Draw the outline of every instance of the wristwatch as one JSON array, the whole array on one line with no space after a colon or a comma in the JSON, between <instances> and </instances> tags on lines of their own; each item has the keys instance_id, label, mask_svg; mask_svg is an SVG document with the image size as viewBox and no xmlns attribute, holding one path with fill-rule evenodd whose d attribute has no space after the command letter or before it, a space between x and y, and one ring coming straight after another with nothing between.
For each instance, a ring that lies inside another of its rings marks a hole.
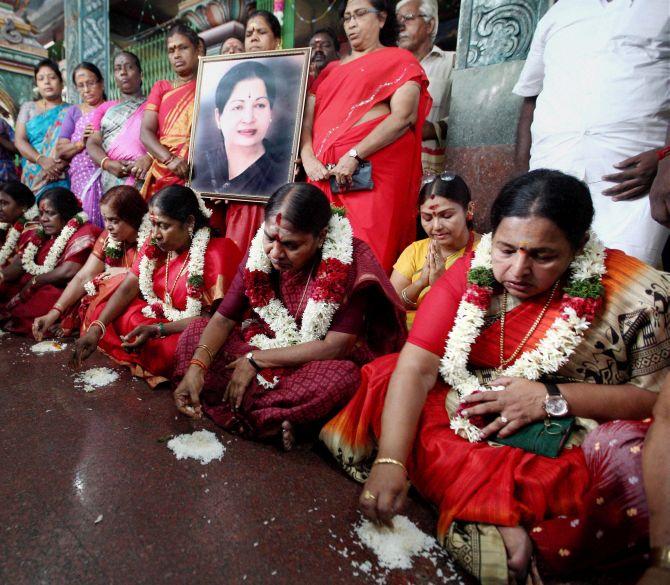
<instances>
[{"instance_id":1,"label":"wristwatch","mask_svg":"<svg viewBox=\"0 0 670 585\"><path fill-rule=\"evenodd\" d=\"M253 358L253 352L248 352L245 356L252 366L259 373L262 369Z\"/></svg>"},{"instance_id":2,"label":"wristwatch","mask_svg":"<svg viewBox=\"0 0 670 585\"><path fill-rule=\"evenodd\" d=\"M567 401L561 393L557 385L553 383L545 383L544 384L547 390L547 394L545 398L543 407L548 417L553 418L559 418L567 415L569 410Z\"/></svg>"},{"instance_id":3,"label":"wristwatch","mask_svg":"<svg viewBox=\"0 0 670 585\"><path fill-rule=\"evenodd\" d=\"M357 149L353 148L348 151L348 155L351 157L356 159L359 163L363 163L364 161L359 155Z\"/></svg>"}]
</instances>

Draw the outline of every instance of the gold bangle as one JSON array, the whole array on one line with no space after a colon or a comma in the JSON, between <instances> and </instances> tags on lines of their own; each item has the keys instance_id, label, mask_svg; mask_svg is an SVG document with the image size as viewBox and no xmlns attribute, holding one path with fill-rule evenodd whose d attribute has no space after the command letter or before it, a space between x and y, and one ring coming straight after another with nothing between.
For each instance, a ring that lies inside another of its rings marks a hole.
<instances>
[{"instance_id":1,"label":"gold bangle","mask_svg":"<svg viewBox=\"0 0 670 585\"><path fill-rule=\"evenodd\" d=\"M196 350L199 349L204 349L207 353L209 356L210 360L210 364L214 362L214 355L210 348L205 344L199 344L196 346Z\"/></svg>"},{"instance_id":2,"label":"gold bangle","mask_svg":"<svg viewBox=\"0 0 670 585\"><path fill-rule=\"evenodd\" d=\"M377 458L371 465L374 466L380 464L390 464L395 465L401 467L404 471L407 476L407 470L405 466L401 461L391 458L386 457L384 458Z\"/></svg>"},{"instance_id":3,"label":"gold bangle","mask_svg":"<svg viewBox=\"0 0 670 585\"><path fill-rule=\"evenodd\" d=\"M96 326L100 328L102 334L101 337L104 337L106 332L106 327L105 325L102 321L98 320L94 320L89 326L88 330L89 330L94 326Z\"/></svg>"},{"instance_id":4,"label":"gold bangle","mask_svg":"<svg viewBox=\"0 0 670 585\"><path fill-rule=\"evenodd\" d=\"M110 160L110 158L109 156L105 156L101 161L100 163L100 167L102 170L106 170L104 165L106 161Z\"/></svg>"},{"instance_id":5,"label":"gold bangle","mask_svg":"<svg viewBox=\"0 0 670 585\"><path fill-rule=\"evenodd\" d=\"M418 304L416 301L412 301L408 298L407 293L406 291L408 287L407 287L401 291L401 297L404 302L408 305L416 308Z\"/></svg>"}]
</instances>

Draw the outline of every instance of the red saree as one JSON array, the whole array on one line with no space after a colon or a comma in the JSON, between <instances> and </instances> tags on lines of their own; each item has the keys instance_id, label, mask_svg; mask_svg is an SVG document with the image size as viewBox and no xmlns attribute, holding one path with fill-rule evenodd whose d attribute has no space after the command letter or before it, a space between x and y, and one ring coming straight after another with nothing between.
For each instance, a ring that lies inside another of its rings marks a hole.
<instances>
[{"instance_id":1,"label":"red saree","mask_svg":"<svg viewBox=\"0 0 670 585\"><path fill-rule=\"evenodd\" d=\"M95 279L97 290L97 294L93 297L86 295L81 299L77 311L69 310L61 320L61 328L65 336L70 335L80 328L82 335L86 332L90 324L94 319L93 314L99 315L100 311L96 308L102 303L106 303L123 281L128 271L135 261L137 250L136 245L124 247L125 253L117 267L106 266L105 271L99 274ZM104 263L105 259L104 249L108 238L109 233L105 229L97 239L91 254Z\"/></svg>"},{"instance_id":2,"label":"red saree","mask_svg":"<svg viewBox=\"0 0 670 585\"><path fill-rule=\"evenodd\" d=\"M167 322L167 319L149 318L142 315L142 309L148 304L140 296L130 303L123 315L108 325L105 336L100 340L99 349L118 363L129 367L133 375L144 378L152 388L171 379L174 363L174 356L179 335L175 334L160 338L151 339L136 352L130 353L123 349L120 337L126 335L139 325ZM205 256L203 308L208 310L223 297L230 284L240 259L239 249L227 238L213 238L209 242ZM186 260L189 252L185 251L173 261L168 286L171 291L173 306L181 310L185 310L187 295L187 270L178 275L176 267L181 267ZM163 300L166 291L165 278L165 258L158 260L153 279L154 293ZM87 324L98 318L107 302L101 301L87 310L84 320ZM131 269L134 274L139 276L139 263L143 252L140 251ZM173 280L179 275L178 281Z\"/></svg>"},{"instance_id":3,"label":"red saree","mask_svg":"<svg viewBox=\"0 0 670 585\"><path fill-rule=\"evenodd\" d=\"M20 298L17 294L3 307L9 319L4 326L5 330L15 333L29 335L32 331L32 326L34 319L47 313L60 296L67 283L63 283L57 286L50 284L32 288ZM81 227L72 235L56 265L57 268L66 262L74 263L81 266L85 263L101 230L97 227L87 223ZM56 238L49 238L40 248L36 256L36 262L42 265ZM16 287L17 293L32 279L32 275L26 273L19 280ZM76 311L76 306L69 310Z\"/></svg>"},{"instance_id":4,"label":"red saree","mask_svg":"<svg viewBox=\"0 0 670 585\"><path fill-rule=\"evenodd\" d=\"M355 235L370 246L385 270L390 273L393 264L401 253L415 238L416 205L421 175L421 130L432 101L427 90L428 81L420 64L409 51L397 48L384 48L343 64L332 62L324 69L309 90L316 97L312 138L313 149L316 156L323 164L336 164L343 155L356 145L387 117L382 116L357 125L358 121L375 105L389 100L396 90L409 82L417 82L421 88L417 119L413 127L394 142L370 156L374 189L370 191L359 191L339 195L331 193L329 181L315 182L335 205L345 207Z\"/></svg>"},{"instance_id":5,"label":"red saree","mask_svg":"<svg viewBox=\"0 0 670 585\"><path fill-rule=\"evenodd\" d=\"M146 103L145 111L157 112L159 125L158 134L158 139L173 155L188 159L196 85L196 79L175 88L172 81L160 80L154 84L148 97ZM154 159L145 179L141 192L145 200L149 200L153 194L165 187L176 184L184 185L185 180L176 176L164 165Z\"/></svg>"},{"instance_id":6,"label":"red saree","mask_svg":"<svg viewBox=\"0 0 670 585\"><path fill-rule=\"evenodd\" d=\"M457 402L455 394L440 378L428 394L419 422L413 450L407 463L411 480L421 494L439 508L438 537L466 568L482 579L483 567L474 567L485 551L475 549L466 554L453 547L454 533L464 526L525 526L544 571L560 572L604 562L644 544L648 528L641 482L641 446L647 426L645 422L617 421L597 426L596 422L578 418L579 429L557 459L544 458L515 448L487 443L470 443L450 430L449 417ZM670 364L665 347L669 347L670 322L665 319L670 280L657 271L619 252L608 250L605 312L594 322L568 363L556 373L556 380L614 384L629 383L657 392ZM381 418L387 387L398 356L388 355L362 368L362 383L349 405L323 428L321 438L351 476L363 480L381 430ZM417 315L408 342L441 356L465 286L470 258L463 258L431 289ZM472 349L469 366L484 380L498 364L500 332L498 320L481 331ZM524 337L547 298L544 294L507 312L504 352L509 356ZM524 349L534 348L559 313L560 302L557 297ZM507 573L504 550L500 539L502 565L498 574L506 583ZM473 538L471 530L460 542Z\"/></svg>"},{"instance_id":7,"label":"red saree","mask_svg":"<svg viewBox=\"0 0 670 585\"><path fill-rule=\"evenodd\" d=\"M276 387L266 391L255 378L245 392L241 408L235 413L221 399L233 371L224 369L227 364L255 348L245 342L238 325L232 332L207 373L202 396L204 411L216 423L229 431L255 438L267 438L279 433L282 422L287 420L295 426L307 427L323 421L352 396L360 380L360 366L377 356L399 349L405 337L404 312L390 283L369 248L359 240L354 240L354 260L347 285L348 295L333 318L330 330L357 335L358 340L352 352L346 359L308 362L301 367L274 369L268 377L277 374L280 380ZM303 293L308 299L315 282L307 283L308 274L279 275L279 297L293 316L300 322ZM254 317L255 313L249 313L248 302L244 294L243 271L247 261L243 261L226 300L219 309L223 315L238 322ZM181 378L187 368L206 322L195 322L183 332L177 351L176 377Z\"/></svg>"}]
</instances>

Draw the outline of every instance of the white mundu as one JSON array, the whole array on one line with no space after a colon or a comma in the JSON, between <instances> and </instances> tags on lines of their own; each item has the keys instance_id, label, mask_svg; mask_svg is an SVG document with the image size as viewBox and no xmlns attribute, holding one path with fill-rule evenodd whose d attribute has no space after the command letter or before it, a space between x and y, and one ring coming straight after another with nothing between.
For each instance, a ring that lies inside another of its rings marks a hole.
<instances>
[{"instance_id":1,"label":"white mundu","mask_svg":"<svg viewBox=\"0 0 670 585\"><path fill-rule=\"evenodd\" d=\"M559 0L539 22L525 65L513 92L524 97L538 96L531 129L532 137L530 169L553 168L576 176L589 184L596 212L594 229L608 247L620 249L653 265L659 265L661 253L669 231L651 219L648 195L637 200L616 202L601 193L615 184L601 180L603 176L619 172L613 165L642 152L663 147L670 118L670 12L668 0Z\"/></svg>"}]
</instances>

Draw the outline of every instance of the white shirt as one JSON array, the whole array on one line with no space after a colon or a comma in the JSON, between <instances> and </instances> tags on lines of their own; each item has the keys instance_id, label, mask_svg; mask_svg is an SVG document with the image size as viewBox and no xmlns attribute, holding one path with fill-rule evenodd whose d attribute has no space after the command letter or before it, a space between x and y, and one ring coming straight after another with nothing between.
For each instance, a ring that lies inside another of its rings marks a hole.
<instances>
[{"instance_id":1,"label":"white shirt","mask_svg":"<svg viewBox=\"0 0 670 585\"><path fill-rule=\"evenodd\" d=\"M433 100L432 107L426 119L431 122L437 122L448 118L452 81L451 76L455 61L455 52L451 52L445 51L434 45L429 53L421 60L421 64L428 78L429 84L428 90Z\"/></svg>"},{"instance_id":2,"label":"white shirt","mask_svg":"<svg viewBox=\"0 0 670 585\"><path fill-rule=\"evenodd\" d=\"M653 256L660 253L667 234L650 218L648 198L627 202L615 202L600 193L614 184L602 181L602 176L617 172L613 165L629 157L664 145L670 117L670 8L667 0L562 0L552 6L538 24L525 65L513 92L521 96L538 96L531 129L532 139L530 168L553 168L577 176L589 185L596 209L596 230L608 245L621 248L651 263L657 263ZM624 219L638 222L633 229ZM646 222L649 229L645 235L645 226L638 223Z\"/></svg>"}]
</instances>

